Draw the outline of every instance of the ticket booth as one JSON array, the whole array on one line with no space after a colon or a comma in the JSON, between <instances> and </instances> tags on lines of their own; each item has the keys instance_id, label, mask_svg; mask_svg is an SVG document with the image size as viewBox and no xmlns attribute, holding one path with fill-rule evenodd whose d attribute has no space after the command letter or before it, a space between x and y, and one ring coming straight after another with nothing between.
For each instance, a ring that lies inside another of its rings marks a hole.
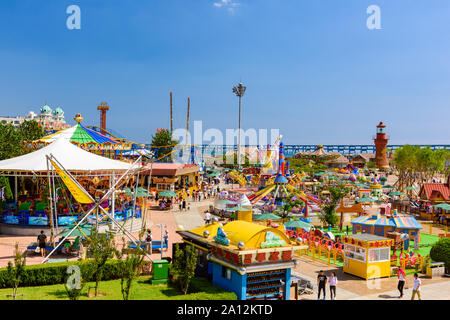
<instances>
[{"instance_id":1,"label":"ticket booth","mask_svg":"<svg viewBox=\"0 0 450 320\"><path fill-rule=\"evenodd\" d=\"M386 277L390 277L390 250L394 240L379 236L370 234L354 234L354 235L343 237L344 245L344 253L345 251L343 271L346 273L351 274L364 279L370 279Z\"/></svg>"},{"instance_id":2,"label":"ticket booth","mask_svg":"<svg viewBox=\"0 0 450 320\"><path fill-rule=\"evenodd\" d=\"M186 243L193 244L198 248L208 250L207 259L211 265L208 267L213 284L229 291L235 292L238 300L290 300L291 270L295 267L294 251L306 249L307 247L291 241L281 230L252 223L241 220L222 225L215 221L211 224L188 231L177 231Z\"/></svg>"}]
</instances>

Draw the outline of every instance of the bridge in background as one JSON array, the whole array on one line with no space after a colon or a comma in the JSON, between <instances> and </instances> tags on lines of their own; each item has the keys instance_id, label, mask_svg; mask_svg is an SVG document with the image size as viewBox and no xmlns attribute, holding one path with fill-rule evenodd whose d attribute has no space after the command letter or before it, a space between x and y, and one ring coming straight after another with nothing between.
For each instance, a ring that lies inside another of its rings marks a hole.
<instances>
[{"instance_id":1,"label":"bridge in background","mask_svg":"<svg viewBox=\"0 0 450 320\"><path fill-rule=\"evenodd\" d=\"M361 153L375 153L375 145L323 145L324 151L327 152L337 152L344 155L353 155ZM311 152L316 150L317 145L284 145L284 152L286 157L291 157L297 153L302 152ZM214 149L217 154L220 149L223 154L229 151L237 151L237 145L226 145L222 146L218 145L202 145L202 154L208 153L209 155ZM450 150L450 145L418 145L423 148L428 147L433 150L440 149L445 149ZM402 147L404 145L388 145L386 149L393 151L398 148ZM258 147L254 146L247 145L244 147Z\"/></svg>"},{"instance_id":2,"label":"bridge in background","mask_svg":"<svg viewBox=\"0 0 450 320\"><path fill-rule=\"evenodd\" d=\"M237 145L202 145L198 147L194 147L195 151L189 145L180 149L180 157L182 153L195 153L197 158L199 155L199 150L201 146L201 154L204 156L214 156L222 154L223 155L231 151L237 151ZM375 145L323 145L324 151L327 152L337 152L344 155L354 155L362 153L375 153ZM291 157L300 152L311 152L316 150L317 145L284 145L284 152L286 157ZM423 148L428 147L433 150L442 149L450 150L450 144L448 145L417 145ZM398 148L402 147L404 145L387 145L387 150L394 151ZM160 150L147 145L146 148L152 150L155 154L157 158ZM259 146L251 145L243 145L242 147L251 148ZM135 148L140 148L137 144Z\"/></svg>"}]
</instances>

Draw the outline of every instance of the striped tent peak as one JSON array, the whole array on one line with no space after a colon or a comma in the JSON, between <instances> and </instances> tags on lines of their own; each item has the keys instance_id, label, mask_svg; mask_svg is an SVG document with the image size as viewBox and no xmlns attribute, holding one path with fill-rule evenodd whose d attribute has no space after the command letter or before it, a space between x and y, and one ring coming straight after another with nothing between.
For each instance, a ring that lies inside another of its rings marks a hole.
<instances>
[{"instance_id":1,"label":"striped tent peak","mask_svg":"<svg viewBox=\"0 0 450 320\"><path fill-rule=\"evenodd\" d=\"M375 221L374 224L374 225L379 226L390 226L395 227L395 226L394 222L390 219L385 217L381 217Z\"/></svg>"},{"instance_id":2,"label":"striped tent peak","mask_svg":"<svg viewBox=\"0 0 450 320\"><path fill-rule=\"evenodd\" d=\"M370 217L368 216L362 216L357 218L350 222L353 224L362 224L366 222L366 221L370 219Z\"/></svg>"},{"instance_id":3,"label":"striped tent peak","mask_svg":"<svg viewBox=\"0 0 450 320\"><path fill-rule=\"evenodd\" d=\"M410 217L402 216L403 217L399 217L393 218L393 222L394 222L397 228L414 229L423 229L423 228L417 221L414 217Z\"/></svg>"}]
</instances>

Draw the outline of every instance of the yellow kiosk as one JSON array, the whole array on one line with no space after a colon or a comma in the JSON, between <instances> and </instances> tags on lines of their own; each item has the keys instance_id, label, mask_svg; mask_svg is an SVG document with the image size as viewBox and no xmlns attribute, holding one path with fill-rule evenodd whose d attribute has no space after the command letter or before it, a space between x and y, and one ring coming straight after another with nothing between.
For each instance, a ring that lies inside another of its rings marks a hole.
<instances>
[{"instance_id":1,"label":"yellow kiosk","mask_svg":"<svg viewBox=\"0 0 450 320\"><path fill-rule=\"evenodd\" d=\"M390 248L393 244L391 239L370 234L356 234L347 236L343 237L344 245L344 253L345 251L343 271L350 274L366 279L389 277L391 272L390 261Z\"/></svg>"}]
</instances>

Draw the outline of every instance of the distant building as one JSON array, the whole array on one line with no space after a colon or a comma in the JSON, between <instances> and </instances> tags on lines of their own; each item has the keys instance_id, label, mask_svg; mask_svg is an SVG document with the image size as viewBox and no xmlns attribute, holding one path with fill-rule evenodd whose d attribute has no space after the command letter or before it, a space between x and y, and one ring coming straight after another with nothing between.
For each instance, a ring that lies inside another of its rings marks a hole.
<instances>
[{"instance_id":1,"label":"distant building","mask_svg":"<svg viewBox=\"0 0 450 320\"><path fill-rule=\"evenodd\" d=\"M360 168L362 168L366 167L369 162L374 162L375 160L375 153L361 153L354 156L352 157L351 161L353 166Z\"/></svg>"},{"instance_id":2,"label":"distant building","mask_svg":"<svg viewBox=\"0 0 450 320\"><path fill-rule=\"evenodd\" d=\"M64 117L64 111L58 106L54 111L48 105L44 105L40 110L39 115L32 111L30 111L24 116L20 116L14 117L6 116L0 117L0 123L5 124L9 124L15 127L18 127L25 121L35 120L37 122L46 130L54 130L65 129L70 127L70 125L66 124Z\"/></svg>"}]
</instances>

